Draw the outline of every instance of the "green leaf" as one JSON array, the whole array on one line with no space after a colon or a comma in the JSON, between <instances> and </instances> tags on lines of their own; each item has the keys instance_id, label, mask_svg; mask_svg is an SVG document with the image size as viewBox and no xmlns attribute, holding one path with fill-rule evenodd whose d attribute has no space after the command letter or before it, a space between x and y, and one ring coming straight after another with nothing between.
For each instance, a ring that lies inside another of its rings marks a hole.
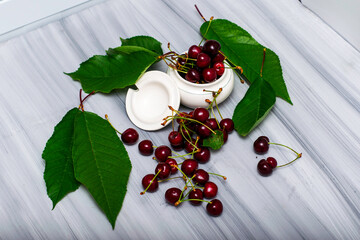
<instances>
[{"instance_id":1,"label":"green leaf","mask_svg":"<svg viewBox=\"0 0 360 240\"><path fill-rule=\"evenodd\" d=\"M86 61L80 64L80 66L78 70L72 73L65 73L74 79L80 81L83 89L87 94L93 91L98 92L108 93L115 89L121 89L135 84L136 82L147 69L154 63L159 60L157 54L143 47L131 46L123 46L115 49L116 53L103 56L99 55L95 55Z\"/></svg>"},{"instance_id":2,"label":"green leaf","mask_svg":"<svg viewBox=\"0 0 360 240\"><path fill-rule=\"evenodd\" d=\"M148 36L135 36L133 37L125 39L121 38L122 46L139 46L147 49L157 54L158 55L162 55L163 53L163 51L161 47L161 43L159 41L152 37Z\"/></svg>"},{"instance_id":3,"label":"green leaf","mask_svg":"<svg viewBox=\"0 0 360 240\"><path fill-rule=\"evenodd\" d=\"M114 229L117 216L120 211L127 189L127 184L131 169L131 163L126 150L123 144L120 140L115 131L108 122L97 115L89 112L83 112L75 117L75 123L73 153L75 177L80 182L86 187L99 206L105 213Z\"/></svg>"},{"instance_id":4,"label":"green leaf","mask_svg":"<svg viewBox=\"0 0 360 240\"><path fill-rule=\"evenodd\" d=\"M80 113L79 109L73 108L72 110L68 111L61 121L55 126L53 134L47 142L41 157L45 160L44 180L46 184L48 197L53 201L53 210L57 203L67 194L77 189L81 184L75 179L73 165L72 153L74 126L74 120L76 115Z\"/></svg>"},{"instance_id":5,"label":"green leaf","mask_svg":"<svg viewBox=\"0 0 360 240\"><path fill-rule=\"evenodd\" d=\"M217 150L221 148L224 143L223 134L221 130L215 130L215 133L217 134L212 133L209 137L204 139L202 145L205 147L209 147L213 149L213 150Z\"/></svg>"},{"instance_id":6,"label":"green leaf","mask_svg":"<svg viewBox=\"0 0 360 240\"><path fill-rule=\"evenodd\" d=\"M261 122L266 116L275 104L276 98L275 93L269 83L261 78L259 78L251 84L250 87L241 101L239 102L234 111L232 119L234 121L235 129L240 135L245 136Z\"/></svg>"},{"instance_id":7,"label":"green leaf","mask_svg":"<svg viewBox=\"0 0 360 240\"><path fill-rule=\"evenodd\" d=\"M252 83L258 78L260 77L260 72L262 64L264 47L260 44L246 31L237 25L227 20L221 19L217 19L210 22L203 23L200 30L202 35L208 39L213 39L219 41L221 45L221 50L234 65L242 67L244 76ZM267 48L262 77L272 86L277 96L292 104L283 77L279 58L273 51ZM210 25L208 30L209 23Z\"/></svg>"}]
</instances>

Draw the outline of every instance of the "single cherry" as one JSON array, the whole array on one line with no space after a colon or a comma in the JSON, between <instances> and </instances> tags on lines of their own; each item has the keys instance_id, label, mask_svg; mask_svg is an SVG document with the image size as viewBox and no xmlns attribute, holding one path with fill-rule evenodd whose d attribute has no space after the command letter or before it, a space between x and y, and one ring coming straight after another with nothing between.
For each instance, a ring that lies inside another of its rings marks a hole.
<instances>
[{"instance_id":1,"label":"single cherry","mask_svg":"<svg viewBox=\"0 0 360 240\"><path fill-rule=\"evenodd\" d=\"M172 188L168 189L165 193L165 198L169 204L173 205L180 200L180 196L182 191L178 188Z\"/></svg>"},{"instance_id":2,"label":"single cherry","mask_svg":"<svg viewBox=\"0 0 360 240\"><path fill-rule=\"evenodd\" d=\"M269 176L272 172L273 171L271 166L265 159L261 159L258 164L257 167L257 169L260 174L260 175L265 176Z\"/></svg>"},{"instance_id":3,"label":"single cherry","mask_svg":"<svg viewBox=\"0 0 360 240\"><path fill-rule=\"evenodd\" d=\"M204 43L202 51L207 53L213 56L217 55L218 54L220 49L221 49L221 46L219 42L215 40L208 40Z\"/></svg>"},{"instance_id":4,"label":"single cherry","mask_svg":"<svg viewBox=\"0 0 360 240\"><path fill-rule=\"evenodd\" d=\"M164 145L160 146L155 149L155 156L158 161L162 162L166 161L169 156L171 156L171 150L168 146Z\"/></svg>"},{"instance_id":5,"label":"single cherry","mask_svg":"<svg viewBox=\"0 0 360 240\"><path fill-rule=\"evenodd\" d=\"M207 204L206 209L209 214L213 216L217 216L221 215L221 214L223 210L223 206L221 201L217 199L213 199L212 201L211 199L211 202Z\"/></svg>"},{"instance_id":6,"label":"single cherry","mask_svg":"<svg viewBox=\"0 0 360 240\"><path fill-rule=\"evenodd\" d=\"M202 138L206 138L210 136L212 132L211 131L207 126L203 125L199 125L199 127L198 127L196 132L197 132L198 135Z\"/></svg>"},{"instance_id":7,"label":"single cherry","mask_svg":"<svg viewBox=\"0 0 360 240\"><path fill-rule=\"evenodd\" d=\"M209 113L207 109L200 107L199 107L195 109L193 113L193 118L196 120L204 123L209 117Z\"/></svg>"},{"instance_id":8,"label":"single cherry","mask_svg":"<svg viewBox=\"0 0 360 240\"><path fill-rule=\"evenodd\" d=\"M205 82L208 83L212 82L216 80L217 74L215 68L205 68L202 72L202 76Z\"/></svg>"},{"instance_id":9,"label":"single cherry","mask_svg":"<svg viewBox=\"0 0 360 240\"><path fill-rule=\"evenodd\" d=\"M223 62L225 59L224 55L223 55L220 53L216 54L218 55L214 55L216 56L212 58L212 63L214 64L218 62Z\"/></svg>"},{"instance_id":10,"label":"single cherry","mask_svg":"<svg viewBox=\"0 0 360 240\"><path fill-rule=\"evenodd\" d=\"M215 69L217 76L222 76L225 70L225 67L223 63L221 62L216 62L215 64L214 62L213 68Z\"/></svg>"},{"instance_id":11,"label":"single cherry","mask_svg":"<svg viewBox=\"0 0 360 240\"><path fill-rule=\"evenodd\" d=\"M210 118L205 121L205 125L209 127L213 130L217 130L218 129L218 125L216 119L214 118Z\"/></svg>"},{"instance_id":12,"label":"single cherry","mask_svg":"<svg viewBox=\"0 0 360 240\"><path fill-rule=\"evenodd\" d=\"M127 128L121 135L121 137L122 141L126 144L131 145L135 144L139 137L139 136L138 132L135 129L131 128Z\"/></svg>"},{"instance_id":13,"label":"single cherry","mask_svg":"<svg viewBox=\"0 0 360 240\"><path fill-rule=\"evenodd\" d=\"M195 171L198 167L198 162L193 159L188 159L184 161L183 162L181 165L181 169L183 173L190 177L191 176L193 175Z\"/></svg>"},{"instance_id":14,"label":"single cherry","mask_svg":"<svg viewBox=\"0 0 360 240\"><path fill-rule=\"evenodd\" d=\"M209 181L209 176L208 172L204 171L206 170L201 169L197 169L194 174L193 181L195 183L200 184L198 185L202 186L207 182Z\"/></svg>"},{"instance_id":15,"label":"single cherry","mask_svg":"<svg viewBox=\"0 0 360 240\"><path fill-rule=\"evenodd\" d=\"M149 140L145 140L141 141L138 145L139 152L143 155L148 156L153 154L154 150L152 142Z\"/></svg>"},{"instance_id":16,"label":"single cherry","mask_svg":"<svg viewBox=\"0 0 360 240\"><path fill-rule=\"evenodd\" d=\"M188 81L193 83L201 81L200 80L201 76L198 70L191 68L193 69L189 69L185 76L185 79L188 80Z\"/></svg>"},{"instance_id":17,"label":"single cherry","mask_svg":"<svg viewBox=\"0 0 360 240\"><path fill-rule=\"evenodd\" d=\"M199 189L193 189L195 190L191 190L188 196L189 199L199 199L197 200L190 200L190 203L195 206L201 205L202 201L198 201L201 200L203 200L203 192Z\"/></svg>"},{"instance_id":18,"label":"single cherry","mask_svg":"<svg viewBox=\"0 0 360 240\"><path fill-rule=\"evenodd\" d=\"M158 163L158 164L155 169L155 174L158 173L158 178L160 179L164 179L168 178L171 172L171 168L169 164L165 162L162 162Z\"/></svg>"},{"instance_id":19,"label":"single cherry","mask_svg":"<svg viewBox=\"0 0 360 240\"><path fill-rule=\"evenodd\" d=\"M147 191L149 192L153 192L157 190L158 188L158 180L155 178L154 180L155 175L153 174L148 174L144 176L142 180L142 185L145 190L147 187ZM150 187L149 185L150 183Z\"/></svg>"},{"instance_id":20,"label":"single cherry","mask_svg":"<svg viewBox=\"0 0 360 240\"><path fill-rule=\"evenodd\" d=\"M201 147L199 152L198 152L194 154L194 159L198 161L200 163L205 163L209 161L210 157L210 150L206 147Z\"/></svg>"},{"instance_id":21,"label":"single cherry","mask_svg":"<svg viewBox=\"0 0 360 240\"><path fill-rule=\"evenodd\" d=\"M276 159L272 157L269 157L265 160L268 162L272 168L276 168L277 166L277 160Z\"/></svg>"},{"instance_id":22,"label":"single cherry","mask_svg":"<svg viewBox=\"0 0 360 240\"><path fill-rule=\"evenodd\" d=\"M259 137L256 141L255 139L254 145L253 143L254 151L259 154L263 154L267 152L269 148L269 144L266 138L262 137Z\"/></svg>"},{"instance_id":23,"label":"single cherry","mask_svg":"<svg viewBox=\"0 0 360 240\"><path fill-rule=\"evenodd\" d=\"M205 198L213 198L217 195L218 189L217 185L214 183L209 181L207 182L206 182L204 186L203 193Z\"/></svg>"},{"instance_id":24,"label":"single cherry","mask_svg":"<svg viewBox=\"0 0 360 240\"><path fill-rule=\"evenodd\" d=\"M234 123L232 119L228 118L225 118L221 120L220 123L220 128L222 129L226 129L224 130L228 133L231 133L234 129Z\"/></svg>"},{"instance_id":25,"label":"single cherry","mask_svg":"<svg viewBox=\"0 0 360 240\"><path fill-rule=\"evenodd\" d=\"M199 54L200 52L201 54L202 48L202 47L196 45L192 45L188 50L188 54L189 58L196 59Z\"/></svg>"},{"instance_id":26,"label":"single cherry","mask_svg":"<svg viewBox=\"0 0 360 240\"><path fill-rule=\"evenodd\" d=\"M203 52L202 52L198 54L197 58L196 65L201 68L204 68L209 66L211 62L211 59L209 55Z\"/></svg>"},{"instance_id":27,"label":"single cherry","mask_svg":"<svg viewBox=\"0 0 360 240\"><path fill-rule=\"evenodd\" d=\"M170 165L171 169L171 174L173 174L177 173L178 169L178 168L174 166L178 166L178 165L176 160L172 158L169 158L164 162Z\"/></svg>"},{"instance_id":28,"label":"single cherry","mask_svg":"<svg viewBox=\"0 0 360 240\"><path fill-rule=\"evenodd\" d=\"M168 139L171 145L176 147L177 146L181 146L183 143L183 138L181 134L177 131L173 131L168 135Z\"/></svg>"}]
</instances>

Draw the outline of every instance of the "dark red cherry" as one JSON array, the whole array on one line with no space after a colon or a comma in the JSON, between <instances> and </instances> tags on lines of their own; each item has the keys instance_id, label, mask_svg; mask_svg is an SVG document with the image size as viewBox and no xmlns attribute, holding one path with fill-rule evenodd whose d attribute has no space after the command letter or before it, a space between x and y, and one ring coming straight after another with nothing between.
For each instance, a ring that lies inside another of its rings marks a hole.
<instances>
[{"instance_id":1,"label":"dark red cherry","mask_svg":"<svg viewBox=\"0 0 360 240\"><path fill-rule=\"evenodd\" d=\"M139 152L143 155L148 156L153 154L154 150L152 142L149 140L145 140L141 141L138 145Z\"/></svg>"},{"instance_id":2,"label":"dark red cherry","mask_svg":"<svg viewBox=\"0 0 360 240\"><path fill-rule=\"evenodd\" d=\"M221 201L217 199L213 199L212 201L211 199L211 202L207 204L206 209L208 213L212 216L217 216L221 215L221 214L223 210L223 206Z\"/></svg>"},{"instance_id":3,"label":"dark red cherry","mask_svg":"<svg viewBox=\"0 0 360 240\"><path fill-rule=\"evenodd\" d=\"M222 129L226 129L224 130L228 133L231 133L234 129L234 123L232 119L228 118L225 118L221 120L220 123L220 128Z\"/></svg>"},{"instance_id":4,"label":"dark red cherry","mask_svg":"<svg viewBox=\"0 0 360 240\"><path fill-rule=\"evenodd\" d=\"M215 118L210 118L205 121L205 125L206 125L212 129L213 130L217 130L218 128L218 124Z\"/></svg>"},{"instance_id":5,"label":"dark red cherry","mask_svg":"<svg viewBox=\"0 0 360 240\"><path fill-rule=\"evenodd\" d=\"M209 161L210 157L210 150L206 147L201 147L199 152L198 152L194 154L194 159L198 161L200 163L205 163Z\"/></svg>"},{"instance_id":6,"label":"dark red cherry","mask_svg":"<svg viewBox=\"0 0 360 240\"><path fill-rule=\"evenodd\" d=\"M277 160L276 159L272 157L269 157L265 160L268 162L272 168L276 168L277 166Z\"/></svg>"},{"instance_id":7,"label":"dark red cherry","mask_svg":"<svg viewBox=\"0 0 360 240\"><path fill-rule=\"evenodd\" d=\"M196 120L204 123L209 117L209 113L207 109L200 107L199 107L195 109L193 113L193 118Z\"/></svg>"},{"instance_id":8,"label":"dark red cherry","mask_svg":"<svg viewBox=\"0 0 360 240\"><path fill-rule=\"evenodd\" d=\"M155 169L155 173L156 175L159 171L159 173L157 177L160 179L164 179L168 178L171 172L171 168L169 164L165 162L161 162L159 163L158 164Z\"/></svg>"},{"instance_id":9,"label":"dark red cherry","mask_svg":"<svg viewBox=\"0 0 360 240\"><path fill-rule=\"evenodd\" d=\"M196 132L197 132L198 135L202 138L206 138L210 136L212 132L211 131L207 126L203 125L199 125L199 127L198 127Z\"/></svg>"},{"instance_id":10,"label":"dark red cherry","mask_svg":"<svg viewBox=\"0 0 360 240\"><path fill-rule=\"evenodd\" d=\"M196 45L192 45L188 50L188 54L189 58L196 59L199 54L201 53L202 49L202 47Z\"/></svg>"},{"instance_id":11,"label":"dark red cherry","mask_svg":"<svg viewBox=\"0 0 360 240\"><path fill-rule=\"evenodd\" d=\"M123 142L124 143L130 145L131 145L135 144L139 137L139 136L138 132L134 129L132 128L128 128L121 134L121 138Z\"/></svg>"},{"instance_id":12,"label":"dark red cherry","mask_svg":"<svg viewBox=\"0 0 360 240\"><path fill-rule=\"evenodd\" d=\"M188 80L188 81L193 83L201 81L200 80L201 76L198 70L194 69L189 69L185 76L185 79Z\"/></svg>"},{"instance_id":13,"label":"dark red cherry","mask_svg":"<svg viewBox=\"0 0 360 240\"><path fill-rule=\"evenodd\" d=\"M204 171L206 170L201 169L197 169L194 174L193 181L195 183L200 184L198 185L202 186L207 182L209 181L209 176L208 172Z\"/></svg>"},{"instance_id":14,"label":"dark red cherry","mask_svg":"<svg viewBox=\"0 0 360 240\"><path fill-rule=\"evenodd\" d=\"M181 146L183 143L183 138L181 134L177 131L173 131L169 133L168 138L169 141L171 145L176 147L177 146Z\"/></svg>"},{"instance_id":15,"label":"dark red cherry","mask_svg":"<svg viewBox=\"0 0 360 240\"><path fill-rule=\"evenodd\" d=\"M224 55L223 55L220 53L216 54L218 55L214 55L216 56L212 58L212 63L214 64L218 62L224 62L225 58Z\"/></svg>"},{"instance_id":16,"label":"dark red cherry","mask_svg":"<svg viewBox=\"0 0 360 240\"><path fill-rule=\"evenodd\" d=\"M187 61L186 56L184 55L180 55L177 59L178 64L181 65L185 65Z\"/></svg>"},{"instance_id":17,"label":"dark red cherry","mask_svg":"<svg viewBox=\"0 0 360 240\"><path fill-rule=\"evenodd\" d=\"M199 189L193 189L195 190L191 190L188 196L189 199L196 199L203 200L203 192ZM194 200L190 200L190 203L195 206L201 205L202 201Z\"/></svg>"},{"instance_id":18,"label":"dark red cherry","mask_svg":"<svg viewBox=\"0 0 360 240\"><path fill-rule=\"evenodd\" d=\"M207 182L206 182L204 186L203 193L205 198L213 198L217 195L218 189L217 185L214 183L209 181Z\"/></svg>"},{"instance_id":19,"label":"dark red cherry","mask_svg":"<svg viewBox=\"0 0 360 240\"><path fill-rule=\"evenodd\" d=\"M142 185L145 190L149 185L148 191L147 189L148 192L153 192L157 190L158 188L158 180L153 178L156 176L153 174L147 174L147 175L143 177L142 181ZM149 186L150 182L152 184Z\"/></svg>"},{"instance_id":20,"label":"dark red cherry","mask_svg":"<svg viewBox=\"0 0 360 240\"><path fill-rule=\"evenodd\" d=\"M182 172L188 176L188 177L192 177L195 171L198 167L198 162L193 159L188 159L182 162L184 163L181 164L181 168Z\"/></svg>"},{"instance_id":21,"label":"dark red cherry","mask_svg":"<svg viewBox=\"0 0 360 240\"><path fill-rule=\"evenodd\" d=\"M178 169L174 166L178 166L177 161L175 159L169 158L164 162L170 165L171 169L171 174L173 174L177 173Z\"/></svg>"},{"instance_id":22,"label":"dark red cherry","mask_svg":"<svg viewBox=\"0 0 360 240\"><path fill-rule=\"evenodd\" d=\"M268 142L269 142L269 138L266 136L261 136L257 138L262 138L266 140Z\"/></svg>"},{"instance_id":23,"label":"dark red cherry","mask_svg":"<svg viewBox=\"0 0 360 240\"><path fill-rule=\"evenodd\" d=\"M157 160L161 162L165 162L170 155L171 157L171 150L168 146L164 145L160 146L155 149L155 156Z\"/></svg>"},{"instance_id":24,"label":"dark red cherry","mask_svg":"<svg viewBox=\"0 0 360 240\"><path fill-rule=\"evenodd\" d=\"M221 62L216 62L213 66L214 70L215 69L217 76L222 76L224 74L225 68L224 64Z\"/></svg>"},{"instance_id":25,"label":"dark red cherry","mask_svg":"<svg viewBox=\"0 0 360 240\"><path fill-rule=\"evenodd\" d=\"M218 54L220 49L221 49L221 46L219 42L215 40L207 40L204 44L202 50L204 52L208 53L210 55L214 56Z\"/></svg>"},{"instance_id":26,"label":"dark red cherry","mask_svg":"<svg viewBox=\"0 0 360 240\"><path fill-rule=\"evenodd\" d=\"M256 140L255 141L253 145L254 149L255 152L259 154L263 154L267 152L269 148L269 144L267 140L265 139L266 138L260 137Z\"/></svg>"},{"instance_id":27,"label":"dark red cherry","mask_svg":"<svg viewBox=\"0 0 360 240\"><path fill-rule=\"evenodd\" d=\"M195 145L198 149L200 145L198 140L198 142L196 142L196 141L193 137L191 140L191 144L189 141L185 141L184 146L185 150L187 153L191 153L193 152L195 147L194 147Z\"/></svg>"},{"instance_id":28,"label":"dark red cherry","mask_svg":"<svg viewBox=\"0 0 360 240\"><path fill-rule=\"evenodd\" d=\"M211 59L209 55L205 53L202 52L198 54L196 64L199 68L204 68L209 66L211 62Z\"/></svg>"},{"instance_id":29,"label":"dark red cherry","mask_svg":"<svg viewBox=\"0 0 360 240\"><path fill-rule=\"evenodd\" d=\"M271 166L265 159L261 159L263 160L260 160L257 166L257 169L260 174L260 175L265 176L269 176L272 172L273 171Z\"/></svg>"},{"instance_id":30,"label":"dark red cherry","mask_svg":"<svg viewBox=\"0 0 360 240\"><path fill-rule=\"evenodd\" d=\"M205 82L208 83L212 82L216 80L217 74L215 68L205 68L202 72L202 76Z\"/></svg>"},{"instance_id":31,"label":"dark red cherry","mask_svg":"<svg viewBox=\"0 0 360 240\"><path fill-rule=\"evenodd\" d=\"M172 188L168 189L165 193L165 198L168 203L172 205L175 205L176 202L179 201L180 197L182 191L178 188Z\"/></svg>"}]
</instances>

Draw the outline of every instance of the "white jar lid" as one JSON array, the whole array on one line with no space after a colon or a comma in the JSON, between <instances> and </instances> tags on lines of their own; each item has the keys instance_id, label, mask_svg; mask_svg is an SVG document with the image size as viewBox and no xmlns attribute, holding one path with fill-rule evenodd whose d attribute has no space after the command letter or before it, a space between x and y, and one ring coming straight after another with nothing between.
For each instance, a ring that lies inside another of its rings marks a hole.
<instances>
[{"instance_id":1,"label":"white jar lid","mask_svg":"<svg viewBox=\"0 0 360 240\"><path fill-rule=\"evenodd\" d=\"M137 81L136 86L138 90L129 89L126 98L126 109L128 117L133 123L135 125L141 129L150 131L159 130L171 122L169 120L166 125L162 125L165 117L172 115L172 111L169 109L169 105L178 111L180 104L180 94L174 79L173 79L166 73L159 71L148 71Z\"/></svg>"}]
</instances>

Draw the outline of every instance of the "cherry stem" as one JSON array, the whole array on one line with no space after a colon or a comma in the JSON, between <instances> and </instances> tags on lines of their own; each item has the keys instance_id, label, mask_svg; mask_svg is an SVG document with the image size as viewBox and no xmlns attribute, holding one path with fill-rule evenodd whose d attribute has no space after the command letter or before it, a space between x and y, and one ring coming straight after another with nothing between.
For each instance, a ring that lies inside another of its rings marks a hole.
<instances>
[{"instance_id":1,"label":"cherry stem","mask_svg":"<svg viewBox=\"0 0 360 240\"><path fill-rule=\"evenodd\" d=\"M179 202L192 201L199 201L209 203L211 203L211 201L209 201L201 199L184 199Z\"/></svg>"},{"instance_id":2,"label":"cherry stem","mask_svg":"<svg viewBox=\"0 0 360 240\"><path fill-rule=\"evenodd\" d=\"M298 154L296 158L293 160L285 164L278 166L276 167L280 168L278 167L283 167L288 165L292 163L298 159L302 157L302 153L301 153L299 154Z\"/></svg>"},{"instance_id":3,"label":"cherry stem","mask_svg":"<svg viewBox=\"0 0 360 240\"><path fill-rule=\"evenodd\" d=\"M300 154L293 149L287 146L282 144L269 142L268 144L277 145L290 149L292 151L297 155L301 155L301 152Z\"/></svg>"},{"instance_id":4,"label":"cherry stem","mask_svg":"<svg viewBox=\"0 0 360 240\"><path fill-rule=\"evenodd\" d=\"M207 21L202 14L198 8L196 4L194 5L197 11L201 17L204 21L204 22L208 22Z\"/></svg>"},{"instance_id":5,"label":"cherry stem","mask_svg":"<svg viewBox=\"0 0 360 240\"><path fill-rule=\"evenodd\" d=\"M179 167L175 165L171 165L172 167L176 167L183 175L184 177L185 175L185 177L188 181L188 183L189 181L191 185L194 190L195 188L191 181L188 177Z\"/></svg>"},{"instance_id":6,"label":"cherry stem","mask_svg":"<svg viewBox=\"0 0 360 240\"><path fill-rule=\"evenodd\" d=\"M265 60L266 52L266 48L264 48L263 51L263 56L262 65L260 71L260 77L262 77L262 74Z\"/></svg>"},{"instance_id":7,"label":"cherry stem","mask_svg":"<svg viewBox=\"0 0 360 240\"><path fill-rule=\"evenodd\" d=\"M219 174L213 173L208 172L208 174L216 175L217 176L221 177L225 180L227 180L227 177Z\"/></svg>"},{"instance_id":8,"label":"cherry stem","mask_svg":"<svg viewBox=\"0 0 360 240\"><path fill-rule=\"evenodd\" d=\"M105 117L108 122L115 131L121 135L122 133L117 130L111 123L109 119L107 114L105 114Z\"/></svg>"},{"instance_id":9,"label":"cherry stem","mask_svg":"<svg viewBox=\"0 0 360 240\"><path fill-rule=\"evenodd\" d=\"M142 192L141 191L140 195L146 194L145 193L148 189L152 183L156 178L161 171L162 170L159 170L149 184L146 189Z\"/></svg>"}]
</instances>

